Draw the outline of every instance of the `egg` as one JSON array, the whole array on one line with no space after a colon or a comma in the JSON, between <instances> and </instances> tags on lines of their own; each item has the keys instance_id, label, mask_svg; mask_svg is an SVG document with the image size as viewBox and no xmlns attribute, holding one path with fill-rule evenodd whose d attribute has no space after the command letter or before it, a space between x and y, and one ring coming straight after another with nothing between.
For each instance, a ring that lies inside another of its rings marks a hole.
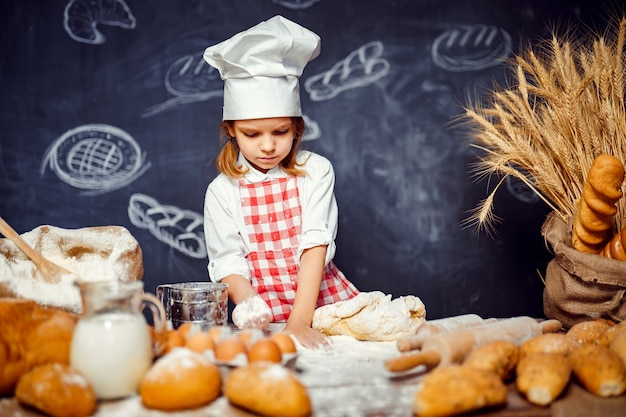
<instances>
[{"instance_id":1,"label":"egg","mask_svg":"<svg viewBox=\"0 0 626 417\"><path fill-rule=\"evenodd\" d=\"M231 361L239 354L247 355L247 351L246 347L244 343L241 339L234 337L229 337L222 340L216 345L215 350L215 359L226 362Z\"/></svg>"},{"instance_id":2,"label":"egg","mask_svg":"<svg viewBox=\"0 0 626 417\"><path fill-rule=\"evenodd\" d=\"M283 354L289 354L296 353L296 346L291 336L285 333L275 333L270 337L278 346Z\"/></svg>"},{"instance_id":3,"label":"egg","mask_svg":"<svg viewBox=\"0 0 626 417\"><path fill-rule=\"evenodd\" d=\"M163 353L167 353L171 351L177 347L183 347L185 344L185 337L176 331L168 331L166 337L164 349Z\"/></svg>"},{"instance_id":4,"label":"egg","mask_svg":"<svg viewBox=\"0 0 626 417\"><path fill-rule=\"evenodd\" d=\"M264 338L255 342L251 347L248 354L248 358L249 362L266 361L276 363L280 363L282 359L282 354L280 349L277 343L272 340L268 338Z\"/></svg>"},{"instance_id":5,"label":"egg","mask_svg":"<svg viewBox=\"0 0 626 417\"><path fill-rule=\"evenodd\" d=\"M201 332L203 331L190 335L187 339L185 345L189 349L198 352L202 353L208 350L214 350L216 346L211 335L207 332Z\"/></svg>"},{"instance_id":6,"label":"egg","mask_svg":"<svg viewBox=\"0 0 626 417\"><path fill-rule=\"evenodd\" d=\"M210 328L208 331L216 345L217 345L223 340L232 336L232 333L230 327L226 326L217 326Z\"/></svg>"},{"instance_id":7,"label":"egg","mask_svg":"<svg viewBox=\"0 0 626 417\"><path fill-rule=\"evenodd\" d=\"M237 333L237 337L241 339L247 347L251 346L258 340L264 337L262 330L258 329L244 329Z\"/></svg>"}]
</instances>

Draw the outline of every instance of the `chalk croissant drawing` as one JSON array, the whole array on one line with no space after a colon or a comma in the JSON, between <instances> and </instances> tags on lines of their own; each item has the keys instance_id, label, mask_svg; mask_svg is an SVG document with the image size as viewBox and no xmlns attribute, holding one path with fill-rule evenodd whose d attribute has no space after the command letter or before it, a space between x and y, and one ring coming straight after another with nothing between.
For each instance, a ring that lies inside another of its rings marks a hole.
<instances>
[{"instance_id":1,"label":"chalk croissant drawing","mask_svg":"<svg viewBox=\"0 0 626 417\"><path fill-rule=\"evenodd\" d=\"M343 91L366 86L382 78L388 74L390 67L389 62L381 57L383 53L384 49L383 43L379 41L373 41L362 46L348 55L346 58L338 62L329 70L319 74L309 77L305 82L305 88L312 100L317 101L327 100L336 96Z\"/></svg>"},{"instance_id":2,"label":"chalk croissant drawing","mask_svg":"<svg viewBox=\"0 0 626 417\"><path fill-rule=\"evenodd\" d=\"M200 214L169 205L163 205L153 198L144 194L136 193L131 196L128 207L128 216L133 225L150 231L152 235L165 244L187 256L198 259L207 258L207 254L203 228L203 218Z\"/></svg>"},{"instance_id":3,"label":"chalk croissant drawing","mask_svg":"<svg viewBox=\"0 0 626 417\"><path fill-rule=\"evenodd\" d=\"M103 194L120 188L129 184L144 173L150 166L137 143L130 134L114 126L103 124L86 124L69 130L56 139L46 151L40 169L40 173L42 177L48 168L67 184L83 190L82 194L89 195Z\"/></svg>"},{"instance_id":4,"label":"chalk croissant drawing","mask_svg":"<svg viewBox=\"0 0 626 417\"><path fill-rule=\"evenodd\" d=\"M203 101L223 96L223 83L217 70L205 62L202 56L202 52L197 54L188 54L177 59L168 69L166 73L164 82L166 90L174 96L162 103L149 107L142 113L142 117L150 117L165 111L171 110L185 104Z\"/></svg>"},{"instance_id":5,"label":"chalk croissant drawing","mask_svg":"<svg viewBox=\"0 0 626 417\"><path fill-rule=\"evenodd\" d=\"M448 30L437 37L433 42L431 52L432 61L439 67L448 71L459 72L463 71L480 70L501 64L508 58L511 52L512 44L511 37L506 30L494 26L484 25L465 25Z\"/></svg>"},{"instance_id":6,"label":"chalk croissant drawing","mask_svg":"<svg viewBox=\"0 0 626 417\"><path fill-rule=\"evenodd\" d=\"M105 36L98 30L98 24L120 27L124 29L134 29L136 26L136 20L126 3L122 0L70 0L67 4L64 11L64 28L71 38L79 42L90 44L103 44L106 40Z\"/></svg>"},{"instance_id":7,"label":"chalk croissant drawing","mask_svg":"<svg viewBox=\"0 0 626 417\"><path fill-rule=\"evenodd\" d=\"M297 9L302 10L310 7L322 0L273 0L273 3L283 6L290 9Z\"/></svg>"}]
</instances>

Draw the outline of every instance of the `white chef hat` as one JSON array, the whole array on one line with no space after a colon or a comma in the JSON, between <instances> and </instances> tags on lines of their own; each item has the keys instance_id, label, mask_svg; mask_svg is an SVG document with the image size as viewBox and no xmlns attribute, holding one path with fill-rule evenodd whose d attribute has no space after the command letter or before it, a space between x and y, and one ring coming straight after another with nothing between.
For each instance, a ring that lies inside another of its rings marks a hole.
<instances>
[{"instance_id":1,"label":"white chef hat","mask_svg":"<svg viewBox=\"0 0 626 417\"><path fill-rule=\"evenodd\" d=\"M236 120L260 118L302 116L299 87L299 79L307 63L319 55L320 49L320 37L313 32L281 16L275 16L259 24L205 50L204 59L219 71L221 77L224 81L224 97L223 120Z\"/></svg>"}]
</instances>

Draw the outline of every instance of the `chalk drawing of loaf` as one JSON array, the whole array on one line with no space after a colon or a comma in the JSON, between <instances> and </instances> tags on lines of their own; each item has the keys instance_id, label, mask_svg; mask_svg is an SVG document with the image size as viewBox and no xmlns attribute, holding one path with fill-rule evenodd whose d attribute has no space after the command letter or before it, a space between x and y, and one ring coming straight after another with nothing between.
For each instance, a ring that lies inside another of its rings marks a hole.
<instances>
[{"instance_id":1,"label":"chalk drawing of loaf","mask_svg":"<svg viewBox=\"0 0 626 417\"><path fill-rule=\"evenodd\" d=\"M154 237L178 251L190 257L200 259L207 257L203 226L203 219L201 215L189 210L184 210L174 206L161 204L153 198L144 194L136 193L131 196L128 207L128 215L132 224L140 228L149 230Z\"/></svg>"},{"instance_id":2,"label":"chalk drawing of loaf","mask_svg":"<svg viewBox=\"0 0 626 417\"><path fill-rule=\"evenodd\" d=\"M130 134L114 126L103 124L85 124L69 130L56 139L46 150L40 169L41 177L48 168L67 184L82 190L84 195L94 195L103 194L120 188L129 184L144 173L150 166L137 143Z\"/></svg>"},{"instance_id":3,"label":"chalk drawing of loaf","mask_svg":"<svg viewBox=\"0 0 626 417\"><path fill-rule=\"evenodd\" d=\"M300 10L305 9L310 7L321 0L273 0L273 3L277 4L290 9L296 9Z\"/></svg>"},{"instance_id":4,"label":"chalk drawing of loaf","mask_svg":"<svg viewBox=\"0 0 626 417\"><path fill-rule=\"evenodd\" d=\"M381 57L384 49L382 41L373 41L362 46L348 55L346 58L338 62L329 70L319 74L309 77L305 82L305 88L312 100L317 101L327 100L334 97L343 91L368 85L382 78L388 74L390 67L389 62Z\"/></svg>"},{"instance_id":5,"label":"chalk drawing of loaf","mask_svg":"<svg viewBox=\"0 0 626 417\"><path fill-rule=\"evenodd\" d=\"M433 42L431 52L432 61L439 67L445 70L456 72L475 70L479 70L498 65L505 61L511 53L512 44L511 37L506 30L494 26L484 25L465 25L448 30L437 37Z\"/></svg>"},{"instance_id":6,"label":"chalk drawing of loaf","mask_svg":"<svg viewBox=\"0 0 626 417\"><path fill-rule=\"evenodd\" d=\"M166 90L173 96L162 103L149 107L142 113L142 117L150 117L165 111L171 110L188 103L203 101L216 97L223 97L223 82L220 77L218 71L206 63L202 56L202 52L195 54L188 54L177 59L169 67L165 75L164 85Z\"/></svg>"},{"instance_id":7,"label":"chalk drawing of loaf","mask_svg":"<svg viewBox=\"0 0 626 417\"><path fill-rule=\"evenodd\" d=\"M124 29L134 29L136 26L136 20L126 3L122 0L70 0L65 7L64 16L64 28L71 38L79 42L90 44L103 44L107 38L99 31L97 25L100 24L120 27Z\"/></svg>"}]
</instances>

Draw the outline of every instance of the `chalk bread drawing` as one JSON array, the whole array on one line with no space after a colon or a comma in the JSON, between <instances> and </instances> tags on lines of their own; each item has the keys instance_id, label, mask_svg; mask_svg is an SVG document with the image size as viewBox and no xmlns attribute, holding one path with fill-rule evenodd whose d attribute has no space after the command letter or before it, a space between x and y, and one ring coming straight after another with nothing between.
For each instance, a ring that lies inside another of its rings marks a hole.
<instances>
[{"instance_id":1,"label":"chalk bread drawing","mask_svg":"<svg viewBox=\"0 0 626 417\"><path fill-rule=\"evenodd\" d=\"M306 115L302 115L305 122L305 130L302 141L309 141L319 139L321 136L321 130L318 123Z\"/></svg>"},{"instance_id":2,"label":"chalk bread drawing","mask_svg":"<svg viewBox=\"0 0 626 417\"><path fill-rule=\"evenodd\" d=\"M305 9L310 7L321 0L273 0L273 3L283 6L290 9Z\"/></svg>"},{"instance_id":3,"label":"chalk bread drawing","mask_svg":"<svg viewBox=\"0 0 626 417\"><path fill-rule=\"evenodd\" d=\"M47 167L66 183L82 190L84 195L99 195L126 186L144 173L150 166L136 141L126 132L114 126L103 124L89 124L79 126L66 132L56 139L45 152L39 173L43 176Z\"/></svg>"},{"instance_id":4,"label":"chalk bread drawing","mask_svg":"<svg viewBox=\"0 0 626 417\"><path fill-rule=\"evenodd\" d=\"M129 201L128 212L129 218L132 224L140 228L149 230L154 237L178 251L190 257L200 259L207 257L203 226L203 219L200 214L169 205L162 205L155 199L144 194L137 193L132 195Z\"/></svg>"},{"instance_id":5,"label":"chalk bread drawing","mask_svg":"<svg viewBox=\"0 0 626 417\"><path fill-rule=\"evenodd\" d=\"M71 38L79 42L90 44L101 44L105 42L106 38L97 28L98 24L117 26L126 29L134 29L136 26L136 20L126 3L122 0L70 0L67 4L64 11L64 28Z\"/></svg>"},{"instance_id":6,"label":"chalk bread drawing","mask_svg":"<svg viewBox=\"0 0 626 417\"><path fill-rule=\"evenodd\" d=\"M382 41L373 41L362 46L348 55L346 58L338 62L329 70L306 79L305 84L305 90L310 93L310 98L315 101L320 101L327 100L334 97L345 90L362 87L371 84L389 73L390 65L387 60L381 58L384 49Z\"/></svg>"},{"instance_id":7,"label":"chalk bread drawing","mask_svg":"<svg viewBox=\"0 0 626 417\"><path fill-rule=\"evenodd\" d=\"M174 96L162 103L150 107L142 113L142 117L149 117L185 104L207 100L215 97L219 97L223 96L223 84L218 71L206 63L202 57L202 53L196 54L188 54L177 59L168 69L165 76L165 87L168 92Z\"/></svg>"},{"instance_id":8,"label":"chalk bread drawing","mask_svg":"<svg viewBox=\"0 0 626 417\"><path fill-rule=\"evenodd\" d=\"M475 70L479 70L498 65L508 58L511 52L512 44L511 37L506 30L491 25L465 25L448 30L437 37L432 44L431 56L434 63L438 66L448 71L457 72Z\"/></svg>"}]
</instances>

